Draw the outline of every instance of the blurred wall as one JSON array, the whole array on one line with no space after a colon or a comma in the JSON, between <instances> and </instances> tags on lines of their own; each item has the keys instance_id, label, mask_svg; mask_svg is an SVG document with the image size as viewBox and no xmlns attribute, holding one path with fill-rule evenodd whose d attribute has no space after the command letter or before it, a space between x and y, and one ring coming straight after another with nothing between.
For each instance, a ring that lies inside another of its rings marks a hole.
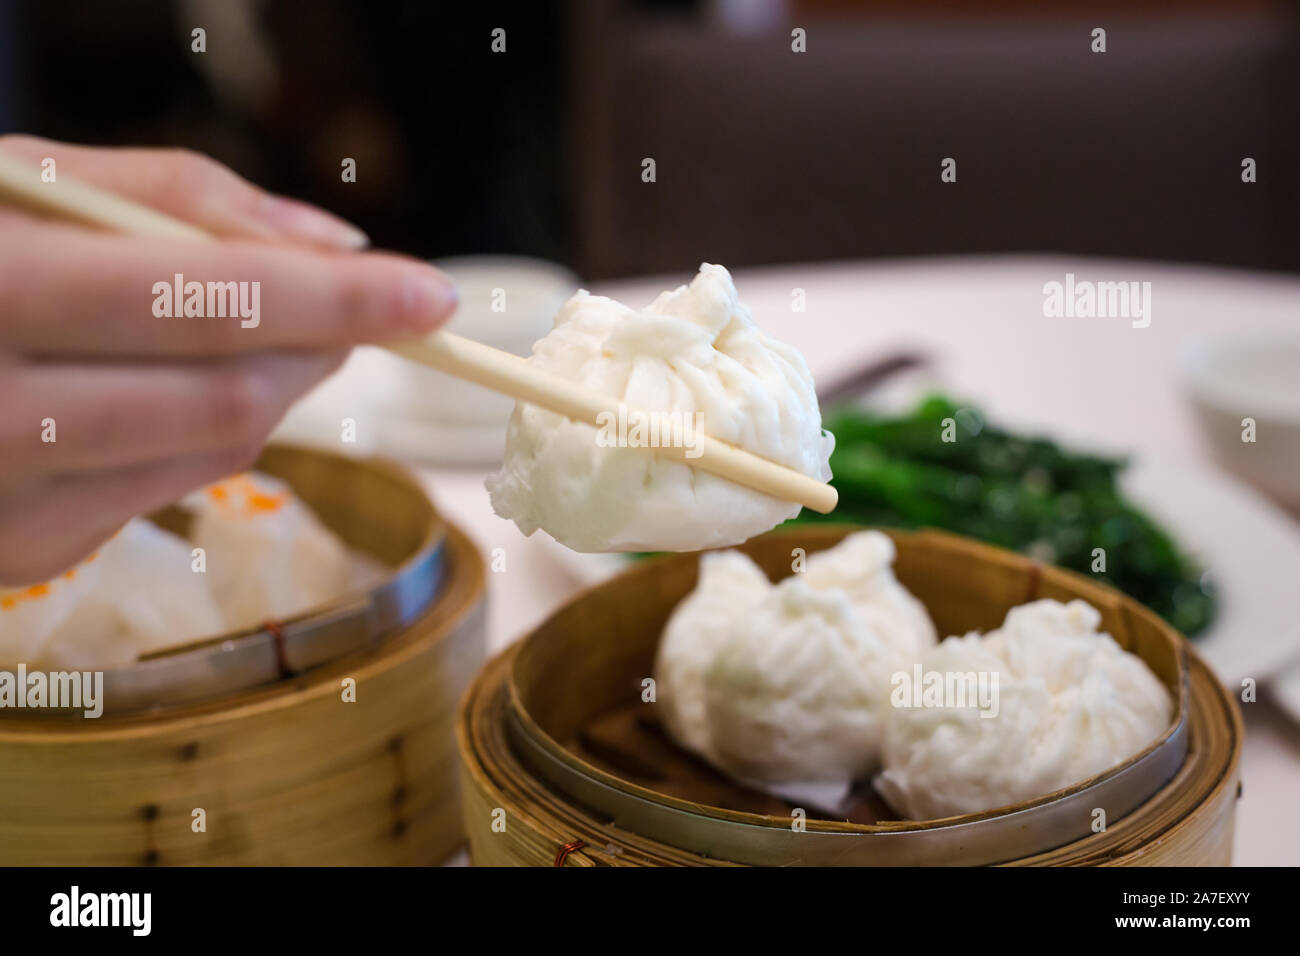
<instances>
[{"instance_id":1,"label":"blurred wall","mask_svg":"<svg viewBox=\"0 0 1300 956\"><path fill-rule=\"evenodd\" d=\"M481 251L523 252L564 261L589 278L658 271L686 272L705 259L738 265L790 260L1048 249L1300 270L1297 130L1292 119L1300 82L1300 22L1295 4L1276 2L1105 2L1042 4L1011 0L977 4L888 0L631 0L525 4L318 0L0 1L0 125L76 142L181 144L211 153L266 187L307 198L355 220L379 243L425 257ZM342 184L338 166L345 155L358 159L358 182ZM1258 160L1259 182L1242 184L1239 164L1246 155ZM957 159L957 183L940 182L940 160ZM807 30L807 53L790 51L791 27ZM1094 26L1107 29L1107 53L1089 51ZM207 29L207 53L190 50L190 29ZM506 53L489 49L494 27L506 28ZM642 182L642 160L656 160L656 183Z\"/></svg>"},{"instance_id":2,"label":"blurred wall","mask_svg":"<svg viewBox=\"0 0 1300 956\"><path fill-rule=\"evenodd\" d=\"M559 9L550 5L323 0L141 0L114 4L101 0L18 0L18 43L27 54L17 93L23 105L15 128L59 139L91 143L183 145L209 153L267 188L312 200L360 223L376 243L427 257L471 251L522 251L571 260L571 205L563 196ZM509 28L506 55L490 53L490 30L504 21ZM357 159L357 182L341 182L341 158ZM191 29L205 28L207 53L191 52Z\"/></svg>"},{"instance_id":3,"label":"blurred wall","mask_svg":"<svg viewBox=\"0 0 1300 956\"><path fill-rule=\"evenodd\" d=\"M720 16L665 16L632 6L587 26L592 37L576 98L587 113L574 134L579 139L582 259L597 274L686 269L701 259L736 262L1016 250L1059 250L1295 269L1300 266L1300 243L1293 225L1300 210L1295 104L1300 88L1300 36L1294 4L1134 4L1084 16L1005 2L1006 14L972 18L973 5L915 3L910 19L902 4L819 3L781 8L776 22L740 34ZM949 156L957 161L957 182L942 183L939 164ZM1257 160L1258 183L1241 182L1242 157ZM791 52L791 27L806 29L807 53ZM1090 51L1093 27L1106 28L1107 53ZM638 181L645 157L656 159L656 184Z\"/></svg>"}]
</instances>

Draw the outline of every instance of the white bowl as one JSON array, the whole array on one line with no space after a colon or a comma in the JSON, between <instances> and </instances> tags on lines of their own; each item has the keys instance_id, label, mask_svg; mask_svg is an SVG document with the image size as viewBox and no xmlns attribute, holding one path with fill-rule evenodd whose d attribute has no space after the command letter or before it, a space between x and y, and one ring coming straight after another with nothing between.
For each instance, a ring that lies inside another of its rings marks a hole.
<instances>
[{"instance_id":1,"label":"white bowl","mask_svg":"<svg viewBox=\"0 0 1300 956\"><path fill-rule=\"evenodd\" d=\"M578 277L562 266L539 259L511 256L461 256L433 262L457 284L461 304L446 327L448 331L525 357L531 354L532 345L551 330L555 315L566 300L578 290ZM478 386L412 363L399 363L403 373L398 388L412 417L445 426L490 427L503 430L514 404L513 400Z\"/></svg>"},{"instance_id":2,"label":"white bowl","mask_svg":"<svg viewBox=\"0 0 1300 956\"><path fill-rule=\"evenodd\" d=\"M500 463L503 454L505 430L514 404L512 399L398 357L382 349L364 346L355 349L343 368L293 407L274 435L280 440L302 443L355 455L383 454L413 463L459 465ZM511 256L466 256L435 261L458 285L462 302L446 328L462 336L527 357L533 344L551 330L556 312L578 289L579 278L563 267L543 260ZM353 422L352 435L341 440L343 422ZM504 294L505 311L494 311L492 302Z\"/></svg>"},{"instance_id":3,"label":"white bowl","mask_svg":"<svg viewBox=\"0 0 1300 956\"><path fill-rule=\"evenodd\" d=\"M1186 349L1180 359L1183 382L1212 452L1225 467L1289 508L1300 508L1300 336L1288 337L1245 337L1197 343ZM1252 422L1254 442L1247 440Z\"/></svg>"}]
</instances>

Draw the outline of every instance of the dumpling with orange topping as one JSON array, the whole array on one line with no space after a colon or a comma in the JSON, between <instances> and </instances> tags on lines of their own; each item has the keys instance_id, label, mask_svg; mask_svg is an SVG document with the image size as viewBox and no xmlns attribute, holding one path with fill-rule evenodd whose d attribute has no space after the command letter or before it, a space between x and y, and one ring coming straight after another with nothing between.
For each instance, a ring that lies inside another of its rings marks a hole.
<instances>
[{"instance_id":1,"label":"dumpling with orange topping","mask_svg":"<svg viewBox=\"0 0 1300 956\"><path fill-rule=\"evenodd\" d=\"M147 653L219 634L225 629L224 617L214 600L205 576L193 568L191 544L141 517L130 521L100 549L99 556L79 573L92 580L86 593L50 637L36 659L37 664L51 670L98 670L127 666Z\"/></svg>"},{"instance_id":2,"label":"dumpling with orange topping","mask_svg":"<svg viewBox=\"0 0 1300 956\"><path fill-rule=\"evenodd\" d=\"M240 630L292 617L332 601L348 592L353 578L351 558L345 546L283 482L266 475L250 472L229 478L189 495L181 505L195 516L188 536L193 546L204 549L207 577L230 630Z\"/></svg>"},{"instance_id":3,"label":"dumpling with orange topping","mask_svg":"<svg viewBox=\"0 0 1300 956\"><path fill-rule=\"evenodd\" d=\"M0 592L0 665L11 668L20 663L53 670L102 670L128 665L145 653L223 632L225 622L211 595L204 576L193 571L190 545L142 517L131 520L94 555L52 580L28 587Z\"/></svg>"},{"instance_id":4,"label":"dumpling with orange topping","mask_svg":"<svg viewBox=\"0 0 1300 956\"><path fill-rule=\"evenodd\" d=\"M97 554L50 581L18 588L0 588L0 668L12 670L20 663L35 664L49 640L60 628L93 585L97 576Z\"/></svg>"}]
</instances>

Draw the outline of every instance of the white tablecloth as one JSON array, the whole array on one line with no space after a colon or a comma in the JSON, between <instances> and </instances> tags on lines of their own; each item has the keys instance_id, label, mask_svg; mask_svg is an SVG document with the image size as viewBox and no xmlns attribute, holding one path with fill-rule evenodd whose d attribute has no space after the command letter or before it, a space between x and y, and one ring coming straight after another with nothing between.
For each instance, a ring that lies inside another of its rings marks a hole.
<instances>
[{"instance_id":1,"label":"white tablecloth","mask_svg":"<svg viewBox=\"0 0 1300 956\"><path fill-rule=\"evenodd\" d=\"M786 266L737 272L736 284L763 329L803 350L818 381L830 381L860 365L865 357L912 346L933 355L948 391L980 404L994 421L1037 428L1091 445L1180 459L1205 457L1194 424L1175 384L1174 361L1181 344L1197 336L1300 329L1300 279L1209 268L1078 258L1002 256L977 258ZM578 587L539 536L525 540L511 523L494 517L482 484L485 468L424 468L440 508L471 535L486 554L503 549L506 570L489 574L490 647L504 648L574 593ZM1262 695L1261 702L1244 705L1247 728L1242 770L1244 793L1238 807L1235 863L1242 865L1300 865L1300 817L1291 811L1300 791L1300 731ZM1079 280L1151 282L1151 325L1140 329L1124 318L1045 318L1043 283L1063 280L1069 271ZM642 306L661 290L689 279L685 262L682 275L596 285L591 290ZM805 290L807 312L791 310L795 288ZM1293 575L1297 569L1272 569L1273 573Z\"/></svg>"}]
</instances>

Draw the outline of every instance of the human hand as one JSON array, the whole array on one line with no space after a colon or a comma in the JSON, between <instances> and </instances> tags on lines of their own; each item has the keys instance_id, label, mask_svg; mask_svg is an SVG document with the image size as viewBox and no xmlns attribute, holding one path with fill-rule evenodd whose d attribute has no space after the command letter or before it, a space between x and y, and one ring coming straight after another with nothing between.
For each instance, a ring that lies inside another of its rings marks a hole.
<instances>
[{"instance_id":1,"label":"human hand","mask_svg":"<svg viewBox=\"0 0 1300 956\"><path fill-rule=\"evenodd\" d=\"M50 579L90 553L129 518L165 505L190 490L250 466L270 432L294 400L338 367L352 345L420 336L444 323L456 306L455 290L437 269L396 255L354 252L367 241L360 231L311 206L267 194L210 159L186 151L79 147L23 136L0 136L0 150L36 164L54 157L57 174L78 178L197 225L222 238L210 243L134 238L43 220L14 209L0 209L0 587ZM156 316L157 283L171 286L177 273L188 283L247 283L257 289L258 321L241 321L241 317Z\"/></svg>"}]
</instances>

